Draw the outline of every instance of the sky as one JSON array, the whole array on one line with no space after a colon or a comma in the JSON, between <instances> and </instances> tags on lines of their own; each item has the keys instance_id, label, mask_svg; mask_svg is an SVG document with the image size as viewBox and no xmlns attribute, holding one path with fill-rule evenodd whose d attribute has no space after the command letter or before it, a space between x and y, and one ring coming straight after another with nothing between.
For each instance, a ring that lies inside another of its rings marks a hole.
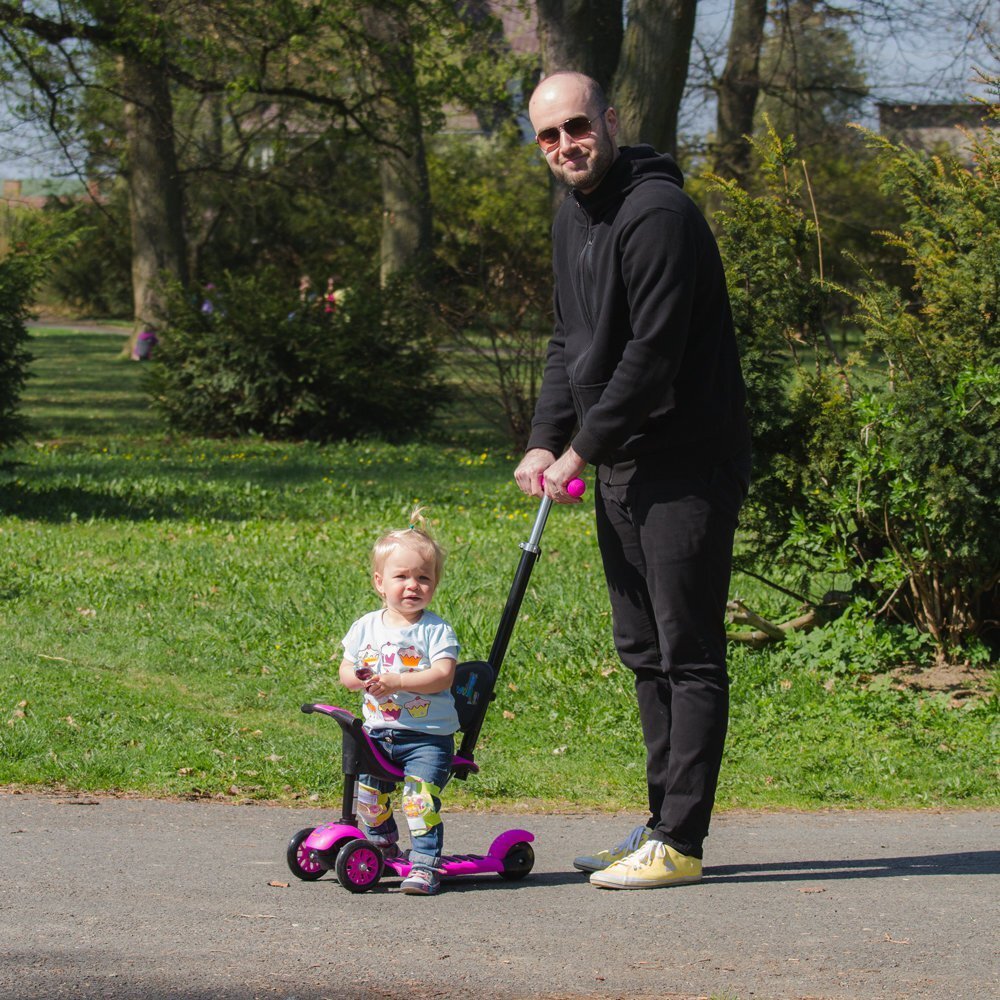
<instances>
[{"instance_id":1,"label":"sky","mask_svg":"<svg viewBox=\"0 0 1000 1000\"><path fill-rule=\"evenodd\" d=\"M860 8L871 15L854 26L853 34L858 54L867 71L871 92L865 124L875 126L875 102L951 103L973 96L988 97L985 85L976 82L976 67L1000 76L1000 53L995 47L1000 36L1000 4L995 0L904 0L911 12L909 31L889 33L873 15L885 5L900 10L903 0L855 0L851 3L830 0L830 6ZM0 179L38 179L66 173L66 162L50 138L29 127L17 127L11 114L4 106L0 89ZM709 52L723 54L733 0L700 0L692 61ZM682 129L700 133L712 127L715 113L702 92L691 93L682 112Z\"/></svg>"},{"instance_id":2,"label":"sky","mask_svg":"<svg viewBox=\"0 0 1000 1000\"><path fill-rule=\"evenodd\" d=\"M861 11L863 17L845 18L840 22L850 31L858 58L867 75L870 95L866 105L867 118L861 124L877 126L876 103L958 103L973 97L988 98L988 90L976 74L977 68L1000 76L1000 53L995 48L1000 39L1000 4L995 0L827 0L827 8ZM699 48L719 51L714 70L720 73L733 5L731 0L699 0L692 60L698 56ZM888 8L896 19L904 9L909 11L906 28L886 25L878 14Z\"/></svg>"}]
</instances>

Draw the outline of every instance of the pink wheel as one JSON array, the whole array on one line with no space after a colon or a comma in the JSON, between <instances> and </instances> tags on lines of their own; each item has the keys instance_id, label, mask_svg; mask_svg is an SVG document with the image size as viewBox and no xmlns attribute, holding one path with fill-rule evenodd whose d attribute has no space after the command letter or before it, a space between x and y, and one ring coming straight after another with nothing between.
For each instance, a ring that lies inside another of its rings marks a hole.
<instances>
[{"instance_id":1,"label":"pink wheel","mask_svg":"<svg viewBox=\"0 0 1000 1000\"><path fill-rule=\"evenodd\" d=\"M383 857L379 849L366 839L356 839L347 842L338 853L335 868L338 879L345 888L354 893L363 893L374 887L380 879L383 871Z\"/></svg>"},{"instance_id":2,"label":"pink wheel","mask_svg":"<svg viewBox=\"0 0 1000 1000\"><path fill-rule=\"evenodd\" d=\"M318 880L323 875L325 870L315 859L310 857L310 853L303 845L304 841L313 833L314 828L306 828L297 832L289 842L286 853L286 859L289 867L293 874L300 879L308 881Z\"/></svg>"}]
</instances>

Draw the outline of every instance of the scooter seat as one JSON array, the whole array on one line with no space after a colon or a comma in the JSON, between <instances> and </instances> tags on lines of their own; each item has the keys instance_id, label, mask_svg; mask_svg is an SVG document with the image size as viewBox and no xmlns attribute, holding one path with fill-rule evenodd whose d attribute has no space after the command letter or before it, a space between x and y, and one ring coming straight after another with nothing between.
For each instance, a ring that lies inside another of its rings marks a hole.
<instances>
[{"instance_id":1,"label":"scooter seat","mask_svg":"<svg viewBox=\"0 0 1000 1000\"><path fill-rule=\"evenodd\" d=\"M401 782L404 777L404 771L386 757L364 728L362 720L346 709L322 704L305 704L301 706L301 712L326 714L337 722L342 730L343 755L342 769L344 774L367 774L392 782ZM452 770L463 778L470 773L478 772L478 767L473 760L459 755L453 755Z\"/></svg>"},{"instance_id":2,"label":"scooter seat","mask_svg":"<svg viewBox=\"0 0 1000 1000\"><path fill-rule=\"evenodd\" d=\"M334 706L318 704L304 704L300 709L305 713L312 713L316 712L328 715L341 726L343 738L343 760L342 769L345 774L368 774L388 781L399 782L404 778L403 770L386 758L363 727L362 720L347 710Z\"/></svg>"}]
</instances>

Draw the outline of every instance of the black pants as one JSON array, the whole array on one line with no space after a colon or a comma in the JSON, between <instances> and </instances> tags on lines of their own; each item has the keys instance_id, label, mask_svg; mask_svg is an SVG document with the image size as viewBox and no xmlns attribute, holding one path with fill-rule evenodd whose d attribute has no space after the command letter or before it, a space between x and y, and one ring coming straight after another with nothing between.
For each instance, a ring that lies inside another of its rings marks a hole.
<instances>
[{"instance_id":1,"label":"black pants","mask_svg":"<svg viewBox=\"0 0 1000 1000\"><path fill-rule=\"evenodd\" d=\"M708 832L728 724L729 689L724 621L737 516L749 483L749 460L689 463L685 468L636 469L625 483L599 482L596 504L597 530L611 602L616 647L622 662L634 672L637 700L647 754L646 768L652 835L687 855L702 858L702 843Z\"/></svg>"}]
</instances>

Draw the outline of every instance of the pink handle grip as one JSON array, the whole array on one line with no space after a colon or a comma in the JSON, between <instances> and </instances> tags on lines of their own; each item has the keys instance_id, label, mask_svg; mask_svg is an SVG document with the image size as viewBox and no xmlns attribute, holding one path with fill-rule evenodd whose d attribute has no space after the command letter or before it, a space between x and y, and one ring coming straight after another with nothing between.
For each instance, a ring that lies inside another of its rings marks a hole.
<instances>
[{"instance_id":1,"label":"pink handle grip","mask_svg":"<svg viewBox=\"0 0 1000 1000\"><path fill-rule=\"evenodd\" d=\"M578 477L569 481L566 486L566 492L570 497L577 498L583 496L586 491L586 482ZM544 476L540 476L541 485L544 487Z\"/></svg>"}]
</instances>

